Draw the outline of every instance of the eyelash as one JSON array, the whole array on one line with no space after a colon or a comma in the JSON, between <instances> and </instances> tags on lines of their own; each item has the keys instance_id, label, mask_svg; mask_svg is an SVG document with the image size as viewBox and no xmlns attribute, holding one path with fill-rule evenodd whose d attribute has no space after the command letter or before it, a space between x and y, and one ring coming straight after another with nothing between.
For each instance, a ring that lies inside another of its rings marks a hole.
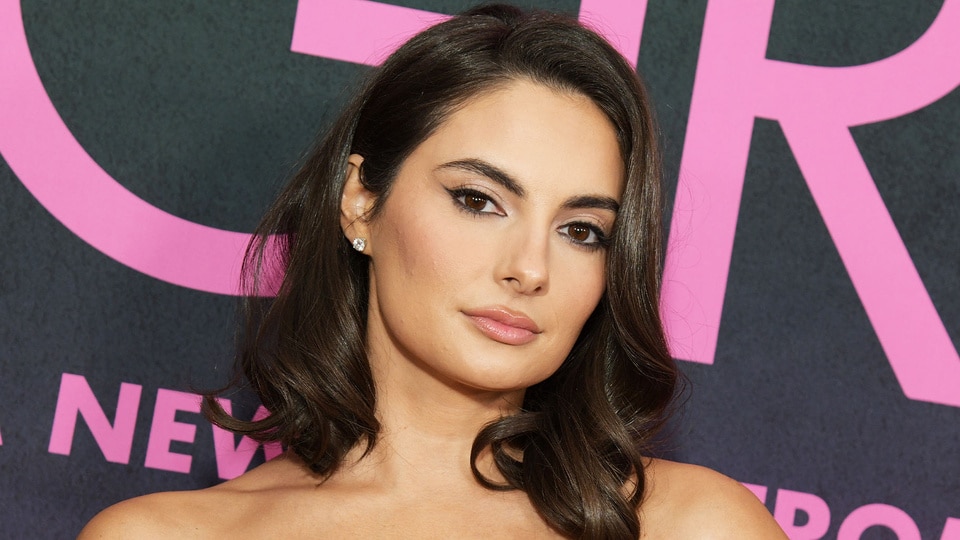
<instances>
[{"instance_id":1,"label":"eyelash","mask_svg":"<svg viewBox=\"0 0 960 540\"><path fill-rule=\"evenodd\" d=\"M468 188L456 188L447 190L458 209L474 217L480 217L490 214L503 216L502 211L489 195L477 190ZM596 238L595 242L584 242L576 240L568 233L560 232L568 241L580 248L592 251L607 248L610 244L610 239L598 226L585 222L571 222L563 225L560 230L569 229L577 226L587 228ZM472 208L465 203L465 197L475 197L486 201L497 208L498 212L486 212Z\"/></svg>"},{"instance_id":2,"label":"eyelash","mask_svg":"<svg viewBox=\"0 0 960 540\"><path fill-rule=\"evenodd\" d=\"M583 242L573 239L568 233L562 233L570 242L579 247L590 250L595 250L606 249L610 244L610 238L603 233L597 226L584 222L572 222L564 225L561 229L568 229L572 227L578 226L586 228L595 235L597 241L591 242Z\"/></svg>"},{"instance_id":3,"label":"eyelash","mask_svg":"<svg viewBox=\"0 0 960 540\"><path fill-rule=\"evenodd\" d=\"M481 216L486 214L505 215L498 205L494 202L492 197L480 191L470 188L460 187L462 188L446 189L453 199L458 208L467 213L474 216ZM499 212L486 212L472 208L465 203L465 197L474 197L485 200L496 208Z\"/></svg>"}]
</instances>

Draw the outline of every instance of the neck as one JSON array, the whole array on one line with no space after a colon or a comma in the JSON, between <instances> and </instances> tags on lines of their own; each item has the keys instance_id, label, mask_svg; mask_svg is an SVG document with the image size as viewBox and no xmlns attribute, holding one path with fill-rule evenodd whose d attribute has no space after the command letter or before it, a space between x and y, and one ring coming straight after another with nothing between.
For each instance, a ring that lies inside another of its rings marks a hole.
<instances>
[{"instance_id":1,"label":"neck","mask_svg":"<svg viewBox=\"0 0 960 540\"><path fill-rule=\"evenodd\" d=\"M431 373L414 359L395 354L396 349L377 346L375 340L371 340L368 354L377 390L377 412L381 425L380 437L372 451L363 458L363 448L357 449L349 456L346 469L371 479L382 485L389 486L443 486L450 488L456 485L473 488L478 486L471 470L470 454L473 443L478 433L486 424L518 411L523 398L523 391L501 392L487 392L466 387ZM477 461L478 469L488 478L496 482L503 481L488 452L482 452Z\"/></svg>"}]
</instances>

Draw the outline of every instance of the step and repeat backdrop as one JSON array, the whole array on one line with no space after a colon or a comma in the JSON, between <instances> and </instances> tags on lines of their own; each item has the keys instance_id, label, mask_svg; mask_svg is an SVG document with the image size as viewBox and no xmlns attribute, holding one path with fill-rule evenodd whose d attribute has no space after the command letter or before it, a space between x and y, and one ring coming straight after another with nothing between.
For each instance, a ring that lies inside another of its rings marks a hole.
<instances>
[{"instance_id":1,"label":"step and repeat backdrop","mask_svg":"<svg viewBox=\"0 0 960 540\"><path fill-rule=\"evenodd\" d=\"M960 539L960 1L829 0L526 0L519 5L576 14L610 39L643 74L656 101L667 159L669 236L663 308L674 354L692 383L683 411L674 421L664 455L718 469L748 485L794 539L841 538ZM249 232L316 133L326 126L363 75L408 35L470 5L464 0L315 0L163 2L0 0L0 537L71 537L99 510L119 500L154 491L201 488L232 477L280 452L213 428L198 413L197 392L224 384L232 366L238 263ZM258 413L248 395L224 400L239 417Z\"/></svg>"}]
</instances>

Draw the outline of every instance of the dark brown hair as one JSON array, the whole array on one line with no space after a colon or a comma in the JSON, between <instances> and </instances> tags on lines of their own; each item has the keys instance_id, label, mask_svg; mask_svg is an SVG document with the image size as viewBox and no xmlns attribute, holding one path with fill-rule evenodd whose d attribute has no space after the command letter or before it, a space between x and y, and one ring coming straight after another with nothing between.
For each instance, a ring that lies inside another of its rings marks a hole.
<instances>
[{"instance_id":1,"label":"dark brown hair","mask_svg":"<svg viewBox=\"0 0 960 540\"><path fill-rule=\"evenodd\" d=\"M643 456L665 420L678 384L678 373L666 345L658 310L662 240L661 165L650 102L636 73L618 53L600 37L568 17L498 5L477 8L422 32L404 45L379 68L308 157L261 222L245 258L246 326L240 337L237 370L272 414L256 423L238 420L225 413L212 394L205 398L205 412L216 425L265 441L282 441L319 475L332 475L349 450L364 443L368 452L377 442L376 393L365 350L368 292L368 259L352 249L340 230L339 211L349 154L363 155L362 182L377 198L374 216L388 195L391 184L402 162L455 110L471 98L520 78L589 97L609 118L616 131L626 171L625 189L607 257L605 293L562 366L552 376L527 390L521 412L486 425L475 438L471 464L477 480L490 489L523 489L548 524L572 538L639 538L638 511L644 491ZM477 455L489 447L507 485L494 484L476 469ZM257 297L268 269L277 265L286 271L276 298ZM268 250L271 234L278 250Z\"/></svg>"}]
</instances>

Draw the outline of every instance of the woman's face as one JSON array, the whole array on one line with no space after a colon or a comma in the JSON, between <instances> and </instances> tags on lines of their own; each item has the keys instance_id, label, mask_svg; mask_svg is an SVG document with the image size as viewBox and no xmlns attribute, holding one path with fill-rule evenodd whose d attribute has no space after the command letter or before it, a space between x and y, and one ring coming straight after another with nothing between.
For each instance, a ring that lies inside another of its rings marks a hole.
<instances>
[{"instance_id":1,"label":"woman's face","mask_svg":"<svg viewBox=\"0 0 960 540\"><path fill-rule=\"evenodd\" d=\"M352 221L373 200L358 184L356 168L352 168L343 199L347 237L365 236L371 263L368 345L375 374L385 369L403 377L425 377L462 390L503 392L523 389L547 378L562 364L604 291L606 243L612 229L623 187L624 170L613 126L599 108L584 96L557 91L530 81L517 81L471 100L449 118L405 160L399 171L380 214L370 222Z\"/></svg>"}]
</instances>

